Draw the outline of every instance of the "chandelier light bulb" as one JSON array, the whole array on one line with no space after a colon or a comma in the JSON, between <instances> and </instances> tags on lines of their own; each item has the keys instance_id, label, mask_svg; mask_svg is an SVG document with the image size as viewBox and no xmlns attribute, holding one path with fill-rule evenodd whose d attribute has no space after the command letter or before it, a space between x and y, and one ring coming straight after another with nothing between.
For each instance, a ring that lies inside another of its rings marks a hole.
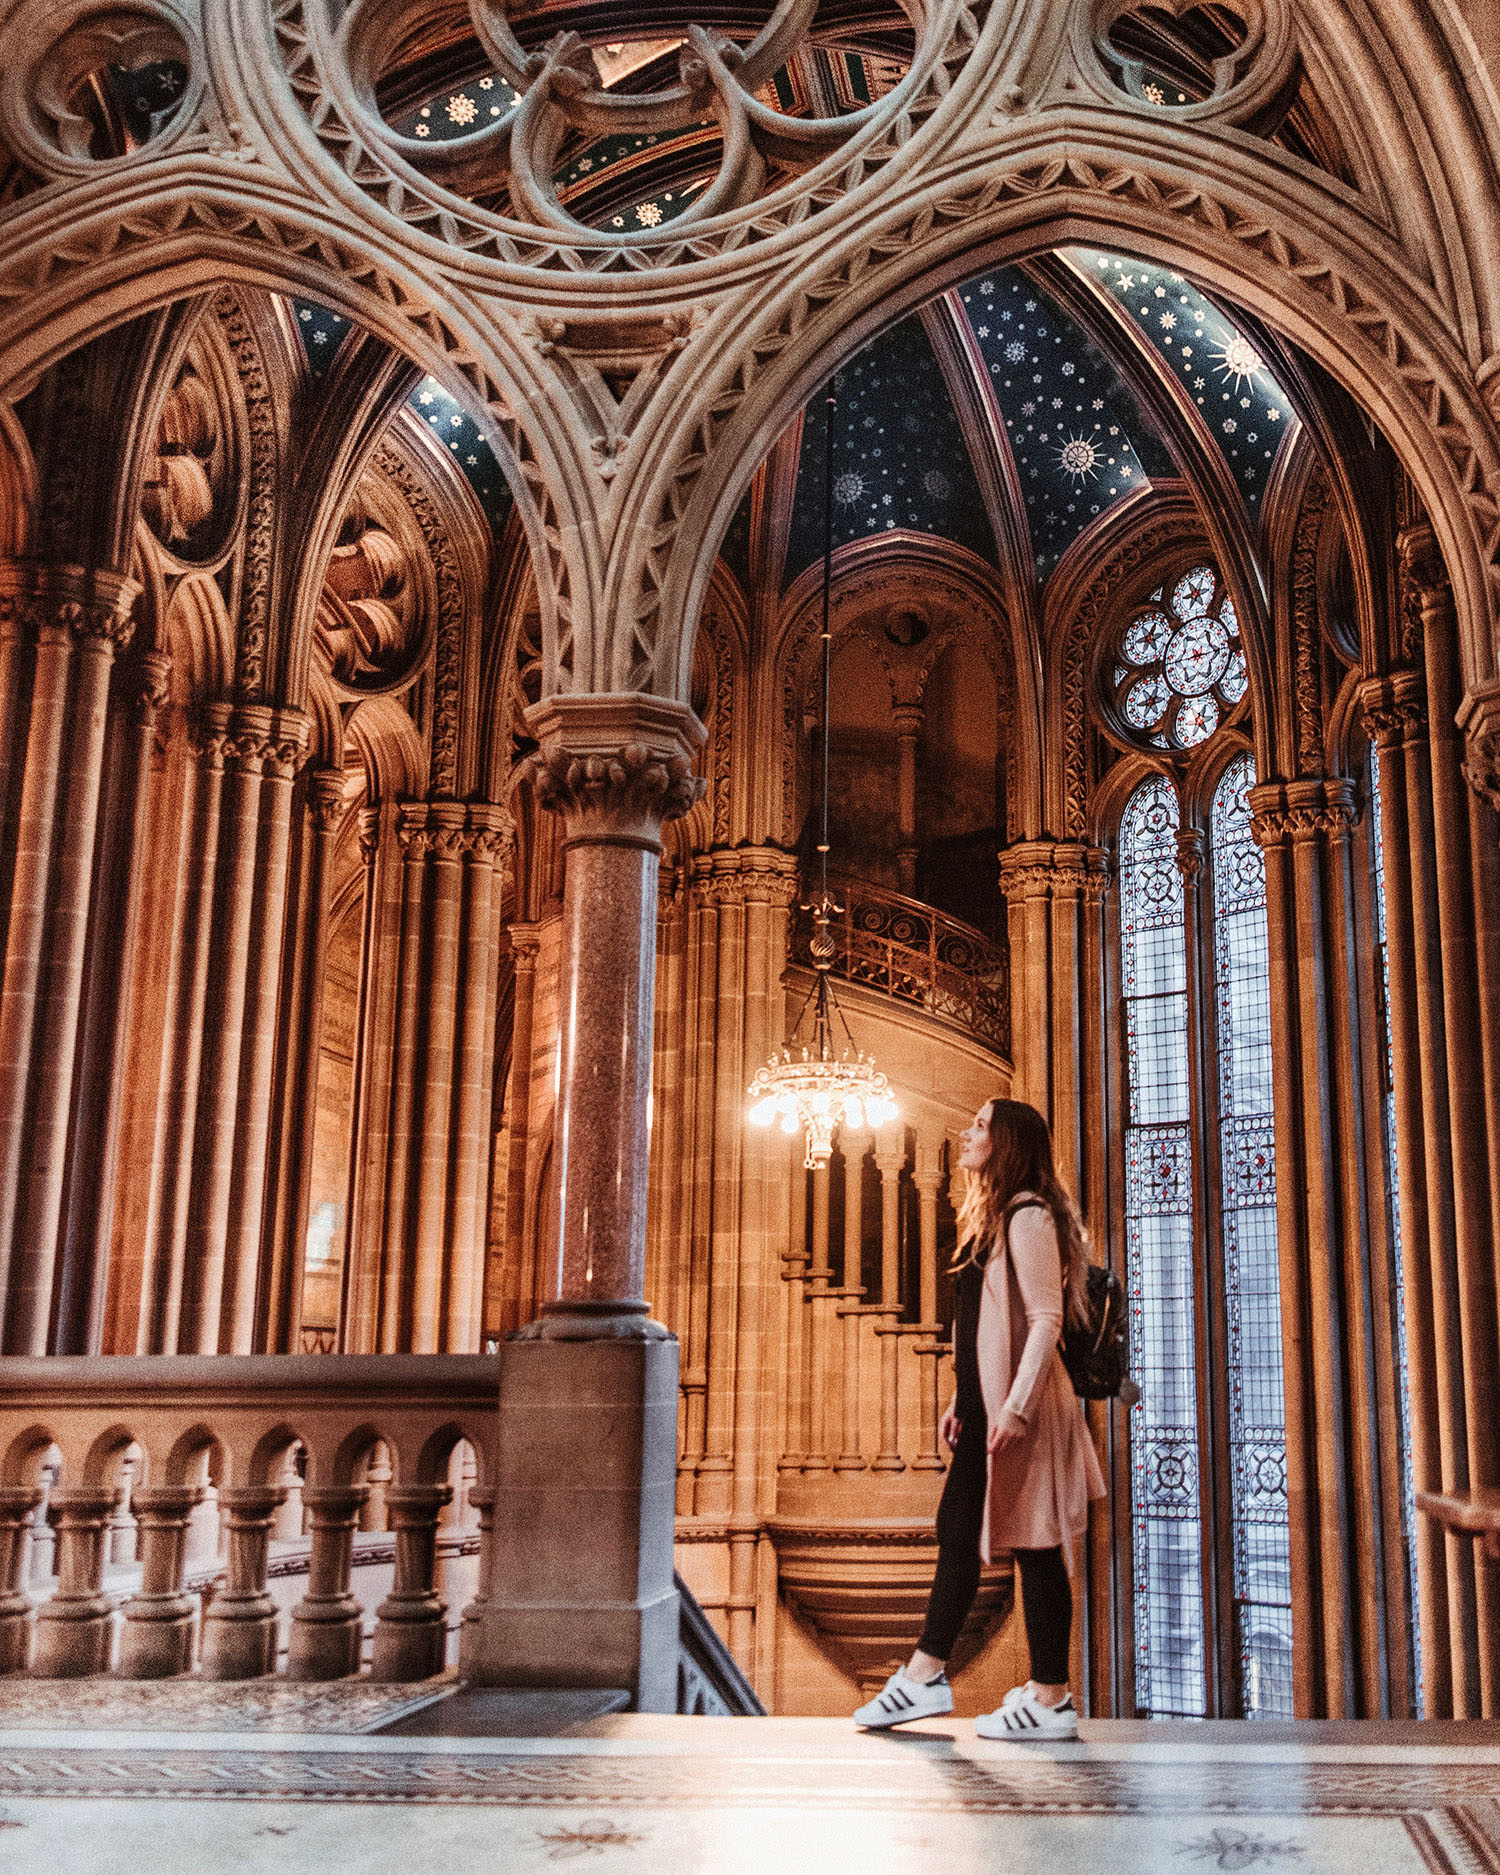
<instances>
[{"instance_id":1,"label":"chandelier light bulb","mask_svg":"<svg viewBox=\"0 0 1500 1875\"><path fill-rule=\"evenodd\" d=\"M752 1124L759 1126L768 1126L777 1115L778 1103L775 1095L766 1095L752 1106L747 1117Z\"/></svg>"}]
</instances>

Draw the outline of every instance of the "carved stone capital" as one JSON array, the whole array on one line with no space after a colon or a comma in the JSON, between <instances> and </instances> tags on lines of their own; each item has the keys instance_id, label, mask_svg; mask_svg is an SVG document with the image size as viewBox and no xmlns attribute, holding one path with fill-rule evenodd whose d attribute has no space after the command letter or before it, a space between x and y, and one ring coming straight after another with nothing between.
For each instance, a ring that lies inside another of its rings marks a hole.
<instances>
[{"instance_id":1,"label":"carved stone capital","mask_svg":"<svg viewBox=\"0 0 1500 1875\"><path fill-rule=\"evenodd\" d=\"M1418 660L1429 622L1452 607L1452 593L1446 567L1432 527L1425 522L1402 529L1397 537L1399 598L1402 623L1402 656Z\"/></svg>"},{"instance_id":2,"label":"carved stone capital","mask_svg":"<svg viewBox=\"0 0 1500 1875\"><path fill-rule=\"evenodd\" d=\"M194 740L206 765L244 774L256 774L268 779L291 779L306 758L310 724L304 712L258 704L218 703L207 705Z\"/></svg>"},{"instance_id":3,"label":"carved stone capital","mask_svg":"<svg viewBox=\"0 0 1500 1875\"><path fill-rule=\"evenodd\" d=\"M314 827L321 834L331 834L341 819L345 804L345 777L342 769L318 769L309 776L308 811Z\"/></svg>"},{"instance_id":4,"label":"carved stone capital","mask_svg":"<svg viewBox=\"0 0 1500 1875\"><path fill-rule=\"evenodd\" d=\"M415 862L429 857L452 864L466 858L491 866L508 855L513 843L514 821L506 809L488 802L466 803L449 799L402 802L398 808L397 839L402 851Z\"/></svg>"},{"instance_id":5,"label":"carved stone capital","mask_svg":"<svg viewBox=\"0 0 1500 1875\"><path fill-rule=\"evenodd\" d=\"M530 708L526 714L527 728L541 745L522 771L535 788L540 805L564 815L567 845L581 842L635 843L659 850L661 824L686 813L704 794L706 783L691 773L692 752L706 740L706 729L688 706L640 693L557 696Z\"/></svg>"},{"instance_id":6,"label":"carved stone capital","mask_svg":"<svg viewBox=\"0 0 1500 1875\"><path fill-rule=\"evenodd\" d=\"M695 902L719 904L770 904L788 909L800 895L800 875L796 856L774 847L745 847L732 849L717 849L695 856L691 867L691 889Z\"/></svg>"},{"instance_id":7,"label":"carved stone capital","mask_svg":"<svg viewBox=\"0 0 1500 1875\"><path fill-rule=\"evenodd\" d=\"M1425 681L1418 671L1406 669L1393 672L1386 676L1367 679L1359 686L1358 699L1361 717L1367 735L1378 750L1393 749L1424 735L1427 728L1427 715Z\"/></svg>"},{"instance_id":8,"label":"carved stone capital","mask_svg":"<svg viewBox=\"0 0 1500 1875\"><path fill-rule=\"evenodd\" d=\"M1500 809L1500 682L1467 695L1458 713L1458 724L1465 741L1466 757L1463 767L1465 776L1474 792L1491 807Z\"/></svg>"},{"instance_id":9,"label":"carved stone capital","mask_svg":"<svg viewBox=\"0 0 1500 1875\"><path fill-rule=\"evenodd\" d=\"M129 644L134 628L132 609L141 585L128 576L107 570L7 559L0 560L0 634L10 639L35 639L43 643L94 642L113 655Z\"/></svg>"},{"instance_id":10,"label":"carved stone capital","mask_svg":"<svg viewBox=\"0 0 1500 1875\"><path fill-rule=\"evenodd\" d=\"M381 815L379 806L366 804L359 809L358 841L362 860L367 867L373 862L379 846L380 824Z\"/></svg>"},{"instance_id":11,"label":"carved stone capital","mask_svg":"<svg viewBox=\"0 0 1500 1875\"><path fill-rule=\"evenodd\" d=\"M145 653L140 659L137 683L131 701L131 707L138 722L147 727L154 725L156 718L169 701L172 660L169 654L159 651Z\"/></svg>"},{"instance_id":12,"label":"carved stone capital","mask_svg":"<svg viewBox=\"0 0 1500 1875\"><path fill-rule=\"evenodd\" d=\"M1354 783L1344 778L1316 778L1287 782L1270 782L1251 788L1247 797L1251 812L1251 834L1257 845L1264 849L1289 841L1295 843L1321 838L1344 837L1358 819Z\"/></svg>"},{"instance_id":13,"label":"carved stone capital","mask_svg":"<svg viewBox=\"0 0 1500 1875\"><path fill-rule=\"evenodd\" d=\"M541 927L537 925L516 923L509 926L509 936L517 974L534 971L541 946Z\"/></svg>"},{"instance_id":14,"label":"carved stone capital","mask_svg":"<svg viewBox=\"0 0 1500 1875\"><path fill-rule=\"evenodd\" d=\"M1108 858L1098 849L1081 843L1041 840L1016 843L999 854L1001 892L1008 901L1022 902L1039 899L1081 898L1094 903L1108 887Z\"/></svg>"},{"instance_id":15,"label":"carved stone capital","mask_svg":"<svg viewBox=\"0 0 1500 1875\"><path fill-rule=\"evenodd\" d=\"M1195 882L1202 876L1206 863L1206 837L1199 828L1180 829L1176 837L1178 867L1183 879L1188 882Z\"/></svg>"}]
</instances>

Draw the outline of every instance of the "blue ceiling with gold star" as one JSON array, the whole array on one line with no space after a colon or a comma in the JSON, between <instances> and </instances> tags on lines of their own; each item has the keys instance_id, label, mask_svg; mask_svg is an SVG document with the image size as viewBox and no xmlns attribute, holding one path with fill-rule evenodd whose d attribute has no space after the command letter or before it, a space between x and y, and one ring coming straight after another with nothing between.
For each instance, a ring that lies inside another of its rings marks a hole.
<instances>
[{"instance_id":1,"label":"blue ceiling with gold star","mask_svg":"<svg viewBox=\"0 0 1500 1875\"><path fill-rule=\"evenodd\" d=\"M919 317L911 317L878 337L838 374L833 496L835 547L870 535L900 529L936 535L965 546L993 564L996 546L975 472L941 369ZM807 407L785 573L788 582L822 554L826 417L821 395Z\"/></svg>"},{"instance_id":2,"label":"blue ceiling with gold star","mask_svg":"<svg viewBox=\"0 0 1500 1875\"><path fill-rule=\"evenodd\" d=\"M509 486L493 451L467 409L447 393L436 380L428 376L411 395L409 406L450 454L475 493L496 537L503 528L513 503ZM310 375L316 380L325 376L351 328L349 319L313 302L298 300L291 303L295 325L304 347Z\"/></svg>"},{"instance_id":3,"label":"blue ceiling with gold star","mask_svg":"<svg viewBox=\"0 0 1500 1875\"><path fill-rule=\"evenodd\" d=\"M1173 471L1171 460L1110 362L1087 337L1023 272L1002 268L969 282L957 292L976 342L1011 453L1029 526L1037 577L1045 580L1076 537L1107 508Z\"/></svg>"},{"instance_id":4,"label":"blue ceiling with gold star","mask_svg":"<svg viewBox=\"0 0 1500 1875\"><path fill-rule=\"evenodd\" d=\"M1249 511L1257 514L1278 450L1293 424L1291 404L1263 358L1226 315L1175 272L1135 259L1093 250L1069 250L1065 256L1129 315L1137 332L1150 344L1182 384L1238 483Z\"/></svg>"}]
</instances>

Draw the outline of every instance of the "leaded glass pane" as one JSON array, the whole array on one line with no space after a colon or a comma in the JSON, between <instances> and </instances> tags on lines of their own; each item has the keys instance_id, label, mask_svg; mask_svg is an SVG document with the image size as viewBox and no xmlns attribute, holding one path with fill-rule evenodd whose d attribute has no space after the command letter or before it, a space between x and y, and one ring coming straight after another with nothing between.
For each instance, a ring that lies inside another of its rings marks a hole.
<instances>
[{"instance_id":1,"label":"leaded glass pane","mask_svg":"<svg viewBox=\"0 0 1500 1875\"><path fill-rule=\"evenodd\" d=\"M1229 765L1214 795L1210 828L1213 899L1224 1277L1228 1348L1229 1438L1233 1528L1233 1570L1244 1710L1248 1716L1292 1717L1291 1600L1273 1118L1267 918L1263 855L1252 839L1247 794L1254 781L1253 760L1246 754Z\"/></svg>"},{"instance_id":2,"label":"leaded glass pane","mask_svg":"<svg viewBox=\"0 0 1500 1875\"><path fill-rule=\"evenodd\" d=\"M1129 1109L1126 1137L1126 1243L1131 1369L1143 1391L1131 1414L1131 1473L1137 1708L1149 1716L1202 1716L1205 1692L1194 1297L1191 1154L1183 891L1177 857L1178 805L1171 783L1158 776L1140 785L1127 804L1120 835L1120 889Z\"/></svg>"}]
</instances>

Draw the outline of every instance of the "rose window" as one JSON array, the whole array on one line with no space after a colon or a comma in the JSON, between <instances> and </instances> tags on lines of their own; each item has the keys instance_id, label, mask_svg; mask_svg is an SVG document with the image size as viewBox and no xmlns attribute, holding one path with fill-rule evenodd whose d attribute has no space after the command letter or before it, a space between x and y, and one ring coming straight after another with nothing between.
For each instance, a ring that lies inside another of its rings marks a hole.
<instances>
[{"instance_id":1,"label":"rose window","mask_svg":"<svg viewBox=\"0 0 1500 1875\"><path fill-rule=\"evenodd\" d=\"M1185 751L1205 741L1244 699L1249 683L1234 605L1213 568L1204 564L1187 572L1169 589L1163 584L1127 622L1116 643L1113 665L1113 704L1130 738L1154 747Z\"/></svg>"}]
</instances>

